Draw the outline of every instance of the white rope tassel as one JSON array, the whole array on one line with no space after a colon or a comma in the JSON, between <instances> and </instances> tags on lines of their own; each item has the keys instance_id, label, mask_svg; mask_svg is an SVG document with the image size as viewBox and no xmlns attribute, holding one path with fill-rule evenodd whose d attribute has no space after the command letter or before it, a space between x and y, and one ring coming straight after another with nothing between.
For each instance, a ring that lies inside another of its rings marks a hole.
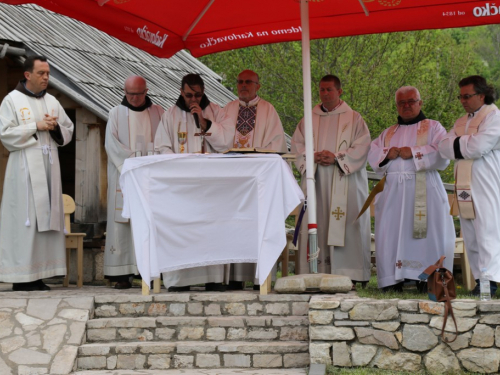
<instances>
[{"instance_id":1,"label":"white rope tassel","mask_svg":"<svg viewBox=\"0 0 500 375\"><path fill-rule=\"evenodd\" d=\"M29 185L28 183L29 175L27 167L26 159L25 150L22 150L23 162L25 171L26 189L26 200L27 208L26 206L27 212L27 219L25 223L26 228L27 227L30 227L29 210Z\"/></svg>"},{"instance_id":2,"label":"white rope tassel","mask_svg":"<svg viewBox=\"0 0 500 375\"><path fill-rule=\"evenodd\" d=\"M50 164L53 164L53 161L51 152L51 148L49 144L44 144L46 145L42 145L41 150L42 148L42 153L45 155L49 154L49 158Z\"/></svg>"}]
</instances>

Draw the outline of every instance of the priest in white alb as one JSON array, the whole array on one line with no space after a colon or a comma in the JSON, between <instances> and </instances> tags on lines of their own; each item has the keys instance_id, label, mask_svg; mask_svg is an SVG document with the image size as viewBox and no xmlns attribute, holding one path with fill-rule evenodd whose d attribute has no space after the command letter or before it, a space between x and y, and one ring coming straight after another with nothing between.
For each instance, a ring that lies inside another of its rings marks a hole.
<instances>
[{"instance_id":1,"label":"priest in white alb","mask_svg":"<svg viewBox=\"0 0 500 375\"><path fill-rule=\"evenodd\" d=\"M419 275L429 266L437 262L441 256L446 256L444 266L451 271L453 264L455 233L447 196L438 170L444 170L450 162L441 156L438 149L438 143L446 134L446 130L438 121L427 119L421 110L422 102L419 91L415 87L405 86L398 89L395 96L398 113L398 123L384 130L379 137L372 142L368 160L370 165L377 174L386 176L383 190L375 197L375 243L378 286L385 291L401 292L405 279L419 281ZM424 284L419 285L423 290Z\"/></svg>"},{"instance_id":2,"label":"priest in white alb","mask_svg":"<svg viewBox=\"0 0 500 375\"><path fill-rule=\"evenodd\" d=\"M153 142L160 119L164 111L159 105L154 105L147 94L148 90L146 80L139 76L131 76L126 79L124 86L124 97L121 104L111 109L106 129L105 146L108 157L108 192L107 229L104 259L104 274L112 281L116 281L115 289L127 289L132 286L129 277L138 273L131 227L129 220L122 217L123 197L119 181L121 170L126 159L131 157L142 156L153 153L154 147Z\"/></svg>"},{"instance_id":3,"label":"priest in white alb","mask_svg":"<svg viewBox=\"0 0 500 375\"><path fill-rule=\"evenodd\" d=\"M459 99L467 114L457 120L448 134L439 144L439 150L442 156L455 161L455 198L458 202L460 213L460 222L466 249L470 264L471 270L477 284L471 294L479 296L479 280L481 271L485 270L490 280L492 296L496 292L497 284L500 280L500 123L500 111L494 103L496 97L495 90L492 85L488 85L484 78L476 75L464 78L459 82L460 92Z\"/></svg>"},{"instance_id":4,"label":"priest in white alb","mask_svg":"<svg viewBox=\"0 0 500 375\"><path fill-rule=\"evenodd\" d=\"M155 140L155 149L162 153L213 153L225 151L231 147L234 132L228 119L218 105L209 101L205 93L204 81L199 74L187 74L181 81L180 95L175 105L168 109L162 117ZM189 291L191 286L204 283L207 291L224 291L226 287L223 283L225 279L225 265L210 265L163 273L163 282L168 291L174 292Z\"/></svg>"},{"instance_id":5,"label":"priest in white alb","mask_svg":"<svg viewBox=\"0 0 500 375\"><path fill-rule=\"evenodd\" d=\"M346 102L341 100L342 88L340 79L333 75L325 75L319 83L319 92L321 103L313 108L312 119L314 148L315 176L318 235L318 273L342 275L350 277L354 285L356 281L366 283L370 277L370 221L367 212L356 221L357 216L368 195L368 182L366 170L366 163L370 142L370 135L367 125L359 113L352 110ZM302 176L302 187L307 197L304 120L300 121L292 138L291 152L297 154L296 165ZM300 228L299 241L299 260L295 271L300 274L309 273L308 252L308 225L306 212Z\"/></svg>"},{"instance_id":6,"label":"priest in white alb","mask_svg":"<svg viewBox=\"0 0 500 375\"><path fill-rule=\"evenodd\" d=\"M282 153L287 153L287 148L285 135L281 121L277 112L273 105L267 101L259 97L257 93L261 86L258 74L250 70L244 70L237 76L237 83L238 99L229 103L224 107L224 111L230 119L234 135L231 147L236 149L249 148L260 148ZM245 281L254 282L255 289L258 289L257 281L255 277L256 265L248 263L242 263L240 264L232 264L231 269L231 277L230 289L237 290L242 289ZM272 272L275 278L275 268Z\"/></svg>"},{"instance_id":7,"label":"priest in white alb","mask_svg":"<svg viewBox=\"0 0 500 375\"><path fill-rule=\"evenodd\" d=\"M6 169L0 215L0 281L13 283L13 291L51 290L41 279L50 277L66 275L66 262L64 216L62 197L61 174L58 153L58 147L68 144L72 138L74 127L58 100L46 92L49 82L50 68L45 56L29 56L24 63L24 78L4 99L0 107L0 141L10 153Z\"/></svg>"}]
</instances>

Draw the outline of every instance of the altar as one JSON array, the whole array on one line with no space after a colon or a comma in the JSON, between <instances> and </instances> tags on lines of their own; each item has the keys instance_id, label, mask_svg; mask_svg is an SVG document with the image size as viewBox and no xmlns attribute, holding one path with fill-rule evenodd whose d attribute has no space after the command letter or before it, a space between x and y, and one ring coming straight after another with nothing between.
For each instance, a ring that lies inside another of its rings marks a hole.
<instances>
[{"instance_id":1,"label":"altar","mask_svg":"<svg viewBox=\"0 0 500 375\"><path fill-rule=\"evenodd\" d=\"M234 263L257 263L256 277L262 285L286 245L285 219L304 198L289 166L279 155L269 154L167 154L127 159L124 164L120 179L124 199L122 216L131 220L138 269L145 283L149 286L152 279L160 278L160 273L200 266Z\"/></svg>"}]
</instances>

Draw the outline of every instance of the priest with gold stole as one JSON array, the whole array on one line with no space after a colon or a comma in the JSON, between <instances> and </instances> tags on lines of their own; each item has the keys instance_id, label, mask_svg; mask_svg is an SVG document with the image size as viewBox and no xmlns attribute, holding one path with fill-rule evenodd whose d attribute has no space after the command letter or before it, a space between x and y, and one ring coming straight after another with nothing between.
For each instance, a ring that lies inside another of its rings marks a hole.
<instances>
[{"instance_id":1,"label":"priest with gold stole","mask_svg":"<svg viewBox=\"0 0 500 375\"><path fill-rule=\"evenodd\" d=\"M29 56L24 63L24 80L20 81L14 90L7 95L0 106L0 140L10 153L5 174L4 186L0 214L0 282L12 282L14 291L50 290L48 286L41 279L66 274L66 262L63 203L62 197L61 173L57 148L67 144L71 141L74 129L73 124L56 98L47 92L50 73L49 64L44 56Z\"/></svg>"},{"instance_id":2,"label":"priest with gold stole","mask_svg":"<svg viewBox=\"0 0 500 375\"><path fill-rule=\"evenodd\" d=\"M366 169L366 163L370 142L370 135L367 125L359 113L352 110L346 102L341 100L342 88L340 79L332 74L322 77L319 85L320 103L313 108L312 118L316 188L318 236L318 246L320 250L318 261L318 272L348 276L354 281L365 282L370 279L370 222L368 213L362 215L357 222L356 218L368 194L368 183ZM305 135L303 119L298 125L292 139L292 153L297 153L296 165L302 175L302 187L306 190ZM298 273L309 273L308 256L307 252L308 228L307 220L302 221L299 238L299 261L295 268Z\"/></svg>"},{"instance_id":3,"label":"priest with gold stole","mask_svg":"<svg viewBox=\"0 0 500 375\"><path fill-rule=\"evenodd\" d=\"M500 111L494 103L496 95L493 86L489 85L483 77L477 75L464 78L459 82L460 92L458 98L467 114L457 120L448 134L439 144L439 150L442 156L455 161L455 191L460 213L460 222L466 249L469 258L471 270L477 284L472 292L474 296L479 296L479 279L481 270L485 269L490 278L492 296L496 293L497 286L496 282L500 282L500 116Z\"/></svg>"},{"instance_id":4,"label":"priest with gold stole","mask_svg":"<svg viewBox=\"0 0 500 375\"><path fill-rule=\"evenodd\" d=\"M401 292L405 279L419 281L419 275L429 266L437 262L442 255L446 256L443 266L452 271L455 233L452 218L449 213L449 206L446 192L438 171L446 168L449 163L438 151L438 143L446 134L446 130L438 121L427 119L421 110L422 102L419 91L415 87L405 86L397 90L395 98L399 116L397 123L383 131L379 137L372 142L368 158L369 163L376 173L385 176L383 190L375 197L375 237L378 286L384 290ZM425 284L417 284L423 292Z\"/></svg>"}]
</instances>

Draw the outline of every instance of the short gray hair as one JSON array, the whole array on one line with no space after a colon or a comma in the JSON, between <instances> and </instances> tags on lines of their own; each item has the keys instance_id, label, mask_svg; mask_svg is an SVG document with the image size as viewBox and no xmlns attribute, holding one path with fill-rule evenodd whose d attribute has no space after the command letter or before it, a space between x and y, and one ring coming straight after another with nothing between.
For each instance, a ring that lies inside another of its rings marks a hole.
<instances>
[{"instance_id":1,"label":"short gray hair","mask_svg":"<svg viewBox=\"0 0 500 375\"><path fill-rule=\"evenodd\" d=\"M405 94L403 93L412 92L416 92L417 96L418 96L418 100L421 100L420 94L418 89L416 87L410 86L402 86L396 91L395 96L395 100L397 103L397 95L400 93Z\"/></svg>"}]
</instances>

